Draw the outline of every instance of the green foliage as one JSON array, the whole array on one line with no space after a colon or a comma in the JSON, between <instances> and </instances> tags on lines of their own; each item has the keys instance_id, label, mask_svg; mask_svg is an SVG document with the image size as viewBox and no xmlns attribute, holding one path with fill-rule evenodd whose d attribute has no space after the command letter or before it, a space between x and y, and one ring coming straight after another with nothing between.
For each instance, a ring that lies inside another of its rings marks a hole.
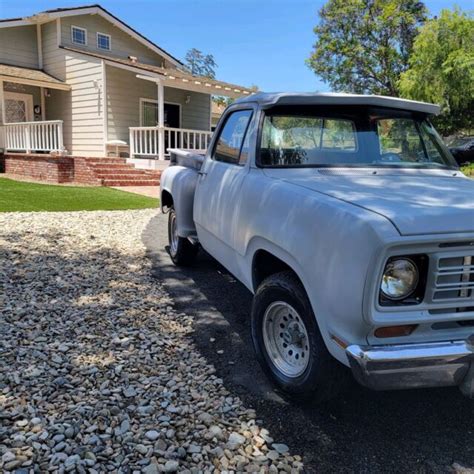
<instances>
[{"instance_id":1,"label":"green foliage","mask_svg":"<svg viewBox=\"0 0 474 474\"><path fill-rule=\"evenodd\" d=\"M404 97L436 103L441 104L442 114L434 120L437 127L445 134L461 129L474 128L474 17L455 8L455 11L443 10L440 16L429 21L424 25L415 41L409 63L409 69L401 75L399 83L401 93Z\"/></svg>"},{"instance_id":2,"label":"green foliage","mask_svg":"<svg viewBox=\"0 0 474 474\"><path fill-rule=\"evenodd\" d=\"M470 163L472 164L466 165L461 167L461 171L467 176L474 178L474 163Z\"/></svg>"},{"instance_id":3,"label":"green foliage","mask_svg":"<svg viewBox=\"0 0 474 474\"><path fill-rule=\"evenodd\" d=\"M159 200L131 193L103 187L80 187L48 185L16 181L0 177L0 212L7 212L20 211L24 212L37 211L68 211L91 210L118 210L152 208L156 208Z\"/></svg>"},{"instance_id":4,"label":"green foliage","mask_svg":"<svg viewBox=\"0 0 474 474\"><path fill-rule=\"evenodd\" d=\"M187 53L185 57L185 61L186 67L191 74L198 76L207 77L213 79L215 78L215 70L217 67L217 65L212 54L205 54L195 48L191 48Z\"/></svg>"},{"instance_id":5,"label":"green foliage","mask_svg":"<svg viewBox=\"0 0 474 474\"><path fill-rule=\"evenodd\" d=\"M232 104L235 100L234 98L222 96L213 96L212 99L217 105L226 107Z\"/></svg>"},{"instance_id":6,"label":"green foliage","mask_svg":"<svg viewBox=\"0 0 474 474\"><path fill-rule=\"evenodd\" d=\"M407 69L409 57L418 26L426 20L426 9L422 2L414 0L329 0L320 11L320 22L314 29L316 39L311 56L307 61L309 67L336 91L398 95L398 76Z\"/></svg>"}]
</instances>

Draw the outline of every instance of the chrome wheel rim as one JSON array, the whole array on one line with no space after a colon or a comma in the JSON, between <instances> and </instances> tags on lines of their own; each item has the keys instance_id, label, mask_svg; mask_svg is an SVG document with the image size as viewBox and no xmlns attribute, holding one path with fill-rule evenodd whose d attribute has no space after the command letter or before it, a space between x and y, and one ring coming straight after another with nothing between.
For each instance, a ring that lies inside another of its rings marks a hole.
<instances>
[{"instance_id":1,"label":"chrome wheel rim","mask_svg":"<svg viewBox=\"0 0 474 474\"><path fill-rule=\"evenodd\" d=\"M303 374L307 367L309 362L310 352L310 346L308 334L306 327L301 317L295 309L287 303L282 301L276 301L269 305L265 312L263 319L263 339L266 351L273 365L284 375L291 378L295 378Z\"/></svg>"},{"instance_id":2,"label":"chrome wheel rim","mask_svg":"<svg viewBox=\"0 0 474 474\"><path fill-rule=\"evenodd\" d=\"M172 255L176 255L178 250L178 239L179 239L177 231L176 216L175 212L170 213L170 237L169 235L170 243L170 250L172 254Z\"/></svg>"}]
</instances>

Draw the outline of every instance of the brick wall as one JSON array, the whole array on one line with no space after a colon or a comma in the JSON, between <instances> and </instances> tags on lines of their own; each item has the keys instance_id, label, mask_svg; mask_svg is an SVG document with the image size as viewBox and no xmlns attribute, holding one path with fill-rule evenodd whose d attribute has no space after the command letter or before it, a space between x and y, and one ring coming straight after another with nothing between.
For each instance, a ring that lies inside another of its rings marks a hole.
<instances>
[{"instance_id":1,"label":"brick wall","mask_svg":"<svg viewBox=\"0 0 474 474\"><path fill-rule=\"evenodd\" d=\"M6 173L26 177L35 180L53 183L68 183L75 182L83 184L100 185L100 180L97 179L92 169L88 166L87 159L83 157L61 156L54 156L43 154L8 153L0 157L0 168Z\"/></svg>"}]
</instances>

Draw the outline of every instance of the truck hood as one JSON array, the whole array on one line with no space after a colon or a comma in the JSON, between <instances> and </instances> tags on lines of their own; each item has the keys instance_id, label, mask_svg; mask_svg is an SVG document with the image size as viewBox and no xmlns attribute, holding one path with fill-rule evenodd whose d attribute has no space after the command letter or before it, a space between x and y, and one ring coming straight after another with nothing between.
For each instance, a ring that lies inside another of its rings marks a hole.
<instances>
[{"instance_id":1,"label":"truck hood","mask_svg":"<svg viewBox=\"0 0 474 474\"><path fill-rule=\"evenodd\" d=\"M407 172L385 170L315 169L290 169L266 169L265 173L273 177L277 177L295 185L315 191L358 206L381 215L390 220L401 235L474 232L474 180L467 178L460 172L448 171L429 171L411 170Z\"/></svg>"}]
</instances>

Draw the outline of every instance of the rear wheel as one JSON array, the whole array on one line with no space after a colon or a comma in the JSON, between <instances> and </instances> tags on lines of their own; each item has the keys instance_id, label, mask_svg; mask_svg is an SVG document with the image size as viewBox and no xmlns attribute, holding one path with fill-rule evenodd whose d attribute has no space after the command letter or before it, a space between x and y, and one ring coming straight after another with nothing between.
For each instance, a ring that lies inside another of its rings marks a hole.
<instances>
[{"instance_id":1,"label":"rear wheel","mask_svg":"<svg viewBox=\"0 0 474 474\"><path fill-rule=\"evenodd\" d=\"M310 399L317 402L329 399L336 395L346 374L342 365L331 356L326 348L309 301L304 289L294 274L288 271L273 275L264 280L257 290L252 307L252 336L256 352L263 369L275 384L287 394L296 399Z\"/></svg>"},{"instance_id":2,"label":"rear wheel","mask_svg":"<svg viewBox=\"0 0 474 474\"><path fill-rule=\"evenodd\" d=\"M176 210L172 207L169 212L168 223L169 252L172 260L176 265L184 266L192 264L194 261L198 252L198 245L193 244L186 238L180 237L178 234Z\"/></svg>"}]
</instances>

